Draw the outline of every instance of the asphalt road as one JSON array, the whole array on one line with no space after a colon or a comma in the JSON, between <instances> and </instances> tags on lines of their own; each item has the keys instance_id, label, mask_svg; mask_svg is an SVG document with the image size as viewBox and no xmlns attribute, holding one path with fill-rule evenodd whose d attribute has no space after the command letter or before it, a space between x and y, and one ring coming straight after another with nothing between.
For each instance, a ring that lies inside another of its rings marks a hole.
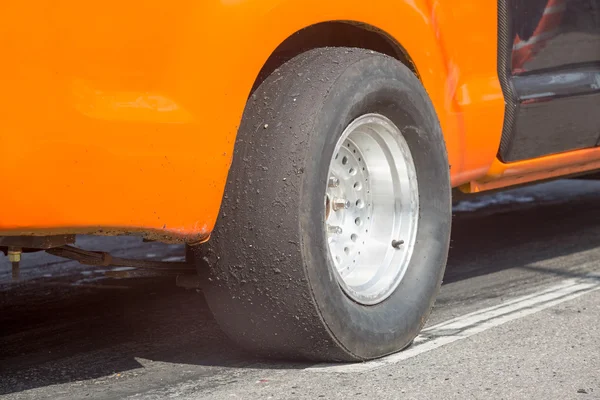
<instances>
[{"instance_id":1,"label":"asphalt road","mask_svg":"<svg viewBox=\"0 0 600 400\"><path fill-rule=\"evenodd\" d=\"M600 399L600 200L600 181L560 181L462 202L455 207L452 248L442 290L426 329L410 349L375 362L343 365L318 365L258 360L242 352L221 333L199 292L174 287L172 276L138 276L134 278L109 278L105 272L40 253L28 254L23 262L22 281L13 284L6 259L0 257L0 399L112 399L121 398L144 399L320 399L372 398L385 399L532 399ZM183 256L182 246L143 243L134 237L124 239L81 237L77 244L85 248L109 250L122 256L177 260Z\"/></svg>"}]
</instances>

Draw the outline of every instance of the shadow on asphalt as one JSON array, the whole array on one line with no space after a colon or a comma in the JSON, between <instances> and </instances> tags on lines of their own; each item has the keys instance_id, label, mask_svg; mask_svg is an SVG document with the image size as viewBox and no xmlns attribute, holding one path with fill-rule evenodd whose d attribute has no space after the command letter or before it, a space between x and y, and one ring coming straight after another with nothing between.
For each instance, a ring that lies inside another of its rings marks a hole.
<instances>
[{"instance_id":1,"label":"shadow on asphalt","mask_svg":"<svg viewBox=\"0 0 600 400\"><path fill-rule=\"evenodd\" d=\"M0 394L19 392L33 388L83 380L102 379L112 375L147 367L150 362L241 368L257 367L279 369L303 368L307 364L277 363L258 360L240 351L219 329L211 315L201 293L174 287L172 279L154 278L104 282L113 285L127 285L127 290L110 287L83 288L33 281L15 287L9 292L0 292ZM541 273L562 274L559 270L544 270L531 265L538 261L572 254L596 247L600 244L600 195L592 195L567 203L543 205L536 208L481 217L461 213L455 217L450 255L444 283L450 283L511 268L534 268Z\"/></svg>"},{"instance_id":2,"label":"shadow on asphalt","mask_svg":"<svg viewBox=\"0 0 600 400\"><path fill-rule=\"evenodd\" d=\"M457 214L453 221L451 247L444 282L446 284L511 268L527 269L542 273L573 277L578 277L576 273L558 270L546 270L533 264L541 261L574 254L600 246L600 193L590 193L589 196L577 198L571 201L543 205L515 211L509 211L481 217L471 216L467 213Z\"/></svg>"}]
</instances>

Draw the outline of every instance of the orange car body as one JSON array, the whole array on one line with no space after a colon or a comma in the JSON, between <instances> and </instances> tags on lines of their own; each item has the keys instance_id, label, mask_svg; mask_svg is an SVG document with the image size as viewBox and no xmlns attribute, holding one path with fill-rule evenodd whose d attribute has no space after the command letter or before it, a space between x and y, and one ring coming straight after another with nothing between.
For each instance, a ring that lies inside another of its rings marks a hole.
<instances>
[{"instance_id":1,"label":"orange car body","mask_svg":"<svg viewBox=\"0 0 600 400\"><path fill-rule=\"evenodd\" d=\"M116 234L139 233L158 240L197 242L208 238L218 215L238 128L246 101L264 64L283 41L305 28L328 21L346 21L368 27L393 39L412 65L433 102L444 134L451 167L452 185L470 193L600 168L600 146L503 164L497 156L501 140L505 108L497 61L498 12L496 2L472 1L411 0L335 1L295 0L119 1L87 2L43 0L35 3L5 0L0 7L1 90L0 103L0 169L4 189L0 198L0 234L5 236L68 233Z\"/></svg>"}]
</instances>

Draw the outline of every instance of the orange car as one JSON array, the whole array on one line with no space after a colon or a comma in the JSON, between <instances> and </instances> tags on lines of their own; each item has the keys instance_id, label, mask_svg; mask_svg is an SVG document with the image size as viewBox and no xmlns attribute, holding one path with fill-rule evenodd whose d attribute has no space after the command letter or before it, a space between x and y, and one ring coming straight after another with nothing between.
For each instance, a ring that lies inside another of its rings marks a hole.
<instances>
[{"instance_id":1,"label":"orange car","mask_svg":"<svg viewBox=\"0 0 600 400\"><path fill-rule=\"evenodd\" d=\"M452 188L468 194L600 169L600 4L599 0L532 0L464 1L417 0L327 1L306 0L52 1L28 2L5 0L0 7L1 91L0 167L4 189L0 198L0 246L15 264L22 249L62 248L75 234L140 235L152 240L187 243L194 249L206 298L223 330L240 344L263 355L335 361L367 360L395 352L409 345L427 319L444 272L450 237Z\"/></svg>"}]
</instances>

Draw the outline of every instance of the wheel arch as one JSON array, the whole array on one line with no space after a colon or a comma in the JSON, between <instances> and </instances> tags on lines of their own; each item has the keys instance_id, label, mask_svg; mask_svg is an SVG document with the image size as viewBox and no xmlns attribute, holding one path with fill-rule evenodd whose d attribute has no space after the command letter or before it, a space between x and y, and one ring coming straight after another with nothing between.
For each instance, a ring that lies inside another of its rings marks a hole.
<instances>
[{"instance_id":1,"label":"wheel arch","mask_svg":"<svg viewBox=\"0 0 600 400\"><path fill-rule=\"evenodd\" d=\"M252 86L251 93L276 69L290 59L306 51L317 48L336 47L352 47L370 50L388 55L396 59L405 65L419 78L419 75L415 64L406 50L396 39L386 32L372 25L366 23L348 20L331 20L310 25L295 32L280 43L267 59L260 70Z\"/></svg>"}]
</instances>

